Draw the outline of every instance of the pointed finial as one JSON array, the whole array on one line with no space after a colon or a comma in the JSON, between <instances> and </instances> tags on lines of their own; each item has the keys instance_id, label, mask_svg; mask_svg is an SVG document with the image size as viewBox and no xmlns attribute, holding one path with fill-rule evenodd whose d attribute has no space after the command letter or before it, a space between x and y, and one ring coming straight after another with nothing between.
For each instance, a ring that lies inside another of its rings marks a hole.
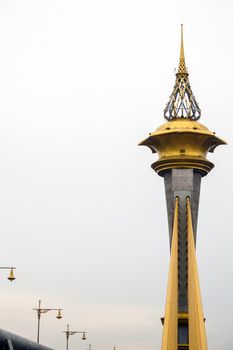
<instances>
[{"instance_id":1,"label":"pointed finial","mask_svg":"<svg viewBox=\"0 0 233 350\"><path fill-rule=\"evenodd\" d=\"M183 38L183 24L181 24L181 38L180 55L179 66L178 70L178 74L188 74L185 63L184 47Z\"/></svg>"}]
</instances>

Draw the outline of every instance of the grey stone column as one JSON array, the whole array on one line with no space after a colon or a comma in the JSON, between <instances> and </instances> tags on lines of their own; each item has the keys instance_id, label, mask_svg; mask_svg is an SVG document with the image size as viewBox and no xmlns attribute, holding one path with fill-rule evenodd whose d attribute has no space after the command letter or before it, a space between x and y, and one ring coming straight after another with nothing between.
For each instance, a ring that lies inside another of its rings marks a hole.
<instances>
[{"instance_id":1,"label":"grey stone column","mask_svg":"<svg viewBox=\"0 0 233 350\"><path fill-rule=\"evenodd\" d=\"M200 187L202 174L194 169L171 169L163 174L165 185L166 200L168 217L169 235L170 245L171 247L173 225L175 197L179 197L179 221L178 244L178 284L178 298L179 312L188 312L187 291L187 225L186 202L186 198L190 197L191 202L194 238L196 243L196 236L198 212L199 203Z\"/></svg>"}]
</instances>

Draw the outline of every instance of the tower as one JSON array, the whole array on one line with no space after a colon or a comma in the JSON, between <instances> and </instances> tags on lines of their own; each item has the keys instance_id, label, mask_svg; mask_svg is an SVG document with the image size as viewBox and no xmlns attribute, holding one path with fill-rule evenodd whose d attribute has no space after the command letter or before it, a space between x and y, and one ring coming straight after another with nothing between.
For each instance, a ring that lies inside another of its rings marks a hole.
<instances>
[{"instance_id":1,"label":"tower","mask_svg":"<svg viewBox=\"0 0 233 350\"><path fill-rule=\"evenodd\" d=\"M183 38L183 25L181 25L181 40L179 64L174 88L164 111L166 122L153 132L139 144L149 147L153 153L158 153L158 159L151 167L164 179L167 209L170 247L170 263L165 310L165 314L162 320L163 325L162 350L177 350L181 349L200 350L207 350L207 343L205 329L205 321L202 306L195 249L197 230L197 224L201 179L209 173L214 166L207 158L208 152L214 152L216 147L225 143L206 127L198 122L201 115L201 111L190 86L189 77L185 62Z\"/></svg>"}]
</instances>

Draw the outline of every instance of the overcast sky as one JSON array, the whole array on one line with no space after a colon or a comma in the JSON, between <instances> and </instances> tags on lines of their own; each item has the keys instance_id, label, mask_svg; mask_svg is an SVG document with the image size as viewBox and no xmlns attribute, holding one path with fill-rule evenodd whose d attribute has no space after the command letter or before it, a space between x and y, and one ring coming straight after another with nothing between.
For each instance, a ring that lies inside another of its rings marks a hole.
<instances>
[{"instance_id":1,"label":"overcast sky","mask_svg":"<svg viewBox=\"0 0 233 350\"><path fill-rule=\"evenodd\" d=\"M232 0L199 0L179 1L167 0L39 0L0 0L0 204L1 266L15 264L17 280L10 285L3 270L0 274L0 327L36 340L36 314L32 311L41 297L43 307L62 307L64 316L59 322L53 312L43 315L41 321L41 342L58 350L65 349L65 337L61 332L68 322L72 330L87 330L88 338L85 344L77 334L70 341L70 350L86 350L90 342L94 350L112 350L115 343L118 350L156 350L160 348L162 333L160 318L164 315L164 308L169 260L169 243L163 180L149 167L157 158L147 149L136 145L163 122L163 112L175 82L174 69L178 64L180 39L180 22L184 23L185 54L192 88L202 110L201 122L229 143L220 147L208 158L215 163L215 168L202 182L198 230L197 251L209 349L233 349L233 292L232 269L233 256L232 187L233 97L233 43Z\"/></svg>"}]
</instances>

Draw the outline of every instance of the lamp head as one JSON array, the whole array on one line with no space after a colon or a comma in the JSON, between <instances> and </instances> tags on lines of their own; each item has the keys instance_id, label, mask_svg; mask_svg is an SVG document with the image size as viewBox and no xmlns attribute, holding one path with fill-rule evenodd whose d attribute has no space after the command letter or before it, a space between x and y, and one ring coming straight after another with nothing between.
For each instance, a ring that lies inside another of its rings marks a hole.
<instances>
[{"instance_id":1,"label":"lamp head","mask_svg":"<svg viewBox=\"0 0 233 350\"><path fill-rule=\"evenodd\" d=\"M8 279L9 280L12 282L14 280L15 280L13 269L12 267L10 270L10 273Z\"/></svg>"},{"instance_id":2,"label":"lamp head","mask_svg":"<svg viewBox=\"0 0 233 350\"><path fill-rule=\"evenodd\" d=\"M61 319L62 317L61 312L61 308L60 310L59 308L58 313L56 317L57 319Z\"/></svg>"}]
</instances>

